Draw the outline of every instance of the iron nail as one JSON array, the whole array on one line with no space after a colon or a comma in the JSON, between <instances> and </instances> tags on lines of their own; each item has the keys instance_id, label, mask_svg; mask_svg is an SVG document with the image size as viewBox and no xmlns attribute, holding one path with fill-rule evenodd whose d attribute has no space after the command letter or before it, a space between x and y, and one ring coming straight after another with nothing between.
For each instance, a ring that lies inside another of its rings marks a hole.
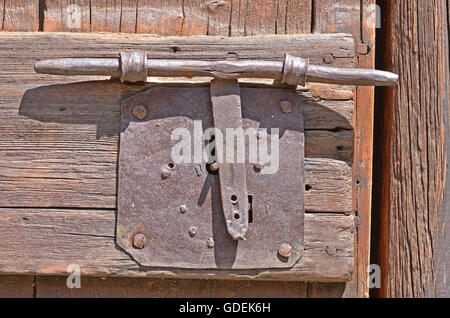
<instances>
[{"instance_id":1,"label":"iron nail","mask_svg":"<svg viewBox=\"0 0 450 318\"><path fill-rule=\"evenodd\" d=\"M184 214L184 213L188 212L186 211L188 210L186 205L182 205L179 207L179 211Z\"/></svg>"},{"instance_id":2,"label":"iron nail","mask_svg":"<svg viewBox=\"0 0 450 318\"><path fill-rule=\"evenodd\" d=\"M278 251L279 255L283 256L281 257L289 258L291 256L292 252L292 247L291 245L287 243L282 243Z\"/></svg>"},{"instance_id":3,"label":"iron nail","mask_svg":"<svg viewBox=\"0 0 450 318\"><path fill-rule=\"evenodd\" d=\"M337 251L336 247L332 246L327 246L325 250L326 250L326 252L329 256L333 256L336 255Z\"/></svg>"},{"instance_id":4,"label":"iron nail","mask_svg":"<svg viewBox=\"0 0 450 318\"><path fill-rule=\"evenodd\" d=\"M292 103L289 101L281 101L280 106L281 110L283 113L288 114L292 112Z\"/></svg>"},{"instance_id":5,"label":"iron nail","mask_svg":"<svg viewBox=\"0 0 450 318\"><path fill-rule=\"evenodd\" d=\"M254 164L254 169L256 172L260 172L263 168L263 165L261 163L258 163Z\"/></svg>"},{"instance_id":6,"label":"iron nail","mask_svg":"<svg viewBox=\"0 0 450 318\"><path fill-rule=\"evenodd\" d=\"M141 233L136 233L133 237L133 241L132 243L134 248L137 249L141 249L145 247L146 243L146 238L145 234Z\"/></svg>"},{"instance_id":7,"label":"iron nail","mask_svg":"<svg viewBox=\"0 0 450 318\"><path fill-rule=\"evenodd\" d=\"M215 243L213 239L211 238L210 237L207 241L207 244L209 248L213 248L215 245Z\"/></svg>"},{"instance_id":8,"label":"iron nail","mask_svg":"<svg viewBox=\"0 0 450 318\"><path fill-rule=\"evenodd\" d=\"M334 60L335 60L333 55L331 54L327 54L323 57L323 61L327 64L330 64L334 62Z\"/></svg>"},{"instance_id":9,"label":"iron nail","mask_svg":"<svg viewBox=\"0 0 450 318\"><path fill-rule=\"evenodd\" d=\"M133 112L132 110L133 115L136 119L141 120L145 119L148 115L148 113L146 107L142 105L137 105L139 106L134 107Z\"/></svg>"},{"instance_id":10,"label":"iron nail","mask_svg":"<svg viewBox=\"0 0 450 318\"><path fill-rule=\"evenodd\" d=\"M197 234L197 228L195 227L191 227L189 230L189 234L192 238L193 237Z\"/></svg>"},{"instance_id":11,"label":"iron nail","mask_svg":"<svg viewBox=\"0 0 450 318\"><path fill-rule=\"evenodd\" d=\"M171 173L170 172L168 169L164 168L161 171L161 178L164 180L169 178Z\"/></svg>"}]
</instances>

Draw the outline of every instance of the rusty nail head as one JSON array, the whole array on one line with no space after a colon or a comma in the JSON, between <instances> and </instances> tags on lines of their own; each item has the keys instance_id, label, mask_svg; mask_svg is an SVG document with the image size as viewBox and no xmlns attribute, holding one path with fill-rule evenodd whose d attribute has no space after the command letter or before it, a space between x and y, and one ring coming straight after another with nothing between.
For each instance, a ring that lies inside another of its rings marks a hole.
<instances>
[{"instance_id":1,"label":"rusty nail head","mask_svg":"<svg viewBox=\"0 0 450 318\"><path fill-rule=\"evenodd\" d=\"M219 164L216 162L215 162L211 164L210 167L211 171L217 171L219 168Z\"/></svg>"},{"instance_id":2,"label":"rusty nail head","mask_svg":"<svg viewBox=\"0 0 450 318\"><path fill-rule=\"evenodd\" d=\"M161 178L164 180L169 178L170 176L170 171L168 169L164 168L161 171Z\"/></svg>"},{"instance_id":3,"label":"rusty nail head","mask_svg":"<svg viewBox=\"0 0 450 318\"><path fill-rule=\"evenodd\" d=\"M139 106L134 107L133 112L132 110L133 115L136 119L141 120L145 119L148 115L147 109L146 107L142 105L137 105Z\"/></svg>"},{"instance_id":4,"label":"rusty nail head","mask_svg":"<svg viewBox=\"0 0 450 318\"><path fill-rule=\"evenodd\" d=\"M333 256L336 255L337 251L336 247L332 246L327 246L326 248L326 252L329 256Z\"/></svg>"},{"instance_id":5,"label":"rusty nail head","mask_svg":"<svg viewBox=\"0 0 450 318\"><path fill-rule=\"evenodd\" d=\"M197 234L197 228L195 227L191 227L189 230L189 234L192 238L193 237Z\"/></svg>"},{"instance_id":6,"label":"rusty nail head","mask_svg":"<svg viewBox=\"0 0 450 318\"><path fill-rule=\"evenodd\" d=\"M146 238L145 234L141 233L136 233L133 237L133 241L132 243L134 248L137 249L141 249L145 247L146 243Z\"/></svg>"},{"instance_id":7,"label":"rusty nail head","mask_svg":"<svg viewBox=\"0 0 450 318\"><path fill-rule=\"evenodd\" d=\"M292 254L292 247L291 245L287 243L282 243L278 251L279 255L283 256L281 257L289 258Z\"/></svg>"},{"instance_id":8,"label":"rusty nail head","mask_svg":"<svg viewBox=\"0 0 450 318\"><path fill-rule=\"evenodd\" d=\"M184 213L188 212L186 211L188 210L186 205L182 205L179 207L179 211L184 214Z\"/></svg>"},{"instance_id":9,"label":"rusty nail head","mask_svg":"<svg viewBox=\"0 0 450 318\"><path fill-rule=\"evenodd\" d=\"M330 64L334 62L334 56L331 54L327 54L323 57L323 60L326 64Z\"/></svg>"},{"instance_id":10,"label":"rusty nail head","mask_svg":"<svg viewBox=\"0 0 450 318\"><path fill-rule=\"evenodd\" d=\"M254 164L254 169L256 172L260 172L263 168L263 165L261 163L258 163Z\"/></svg>"},{"instance_id":11,"label":"rusty nail head","mask_svg":"<svg viewBox=\"0 0 450 318\"><path fill-rule=\"evenodd\" d=\"M281 101L280 106L281 110L283 113L288 114L292 112L292 103L289 101Z\"/></svg>"},{"instance_id":12,"label":"rusty nail head","mask_svg":"<svg viewBox=\"0 0 450 318\"><path fill-rule=\"evenodd\" d=\"M210 237L207 241L207 244L209 248L213 248L215 245L215 243L213 239L211 238Z\"/></svg>"}]
</instances>

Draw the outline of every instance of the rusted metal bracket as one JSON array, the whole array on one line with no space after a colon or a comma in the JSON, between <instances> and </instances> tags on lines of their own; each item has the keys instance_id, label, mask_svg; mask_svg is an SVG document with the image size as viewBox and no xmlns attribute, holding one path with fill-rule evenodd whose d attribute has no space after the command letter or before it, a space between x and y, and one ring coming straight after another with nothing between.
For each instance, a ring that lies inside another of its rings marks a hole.
<instances>
[{"instance_id":1,"label":"rusted metal bracket","mask_svg":"<svg viewBox=\"0 0 450 318\"><path fill-rule=\"evenodd\" d=\"M234 141L234 136L227 136L231 129L242 129L242 118L240 92L239 85L236 80L213 80L210 87L214 127L222 131L222 135L226 138L233 138L233 149L224 148L222 162L219 162L219 179L220 185L222 206L228 232L235 240L244 238L248 228L248 196L247 192L245 162L238 162L238 150Z\"/></svg>"}]
</instances>

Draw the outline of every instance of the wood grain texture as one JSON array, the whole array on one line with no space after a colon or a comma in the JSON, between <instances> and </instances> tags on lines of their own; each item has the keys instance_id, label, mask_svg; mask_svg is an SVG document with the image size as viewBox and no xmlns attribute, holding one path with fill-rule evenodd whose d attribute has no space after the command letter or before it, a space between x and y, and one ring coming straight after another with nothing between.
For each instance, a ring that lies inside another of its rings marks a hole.
<instances>
[{"instance_id":1,"label":"wood grain texture","mask_svg":"<svg viewBox=\"0 0 450 318\"><path fill-rule=\"evenodd\" d=\"M141 268L126 254L115 245L115 210L25 209L0 209L0 219L1 239L9 242L8 246L2 249L0 256L0 268L2 272L12 274L16 273L65 275L69 264L80 264L82 274L98 276L108 275L123 276L145 276L149 277L174 276L188 278L202 278L206 277L228 279L248 279L312 281L346 281L351 278L353 267L353 243L354 217L336 214L306 214L304 241L305 250L303 256L290 272L278 273L253 270L231 271L143 268ZM336 253L330 254L325 251L328 245L336 248Z\"/></svg>"},{"instance_id":2,"label":"wood grain texture","mask_svg":"<svg viewBox=\"0 0 450 318\"><path fill-rule=\"evenodd\" d=\"M449 286L443 278L448 263L445 236L445 214L448 218L448 205L443 204L447 175L447 159L448 117L449 68L447 4L444 0L427 1L402 0L393 2L383 1L382 11L387 12L387 23L384 27L385 44L383 66L400 74L400 81L397 89L381 90L380 111L377 115L377 125L388 124L391 129L380 131L379 139L386 142L377 144L377 188L381 202L375 206L377 214L381 215L378 223L381 227L378 255L383 277L380 295L386 297L430 297L448 294Z\"/></svg>"},{"instance_id":3,"label":"wood grain texture","mask_svg":"<svg viewBox=\"0 0 450 318\"><path fill-rule=\"evenodd\" d=\"M39 27L39 0L1 0L0 4L3 7L0 10L2 21L2 31L38 31Z\"/></svg>"},{"instance_id":4,"label":"wood grain texture","mask_svg":"<svg viewBox=\"0 0 450 318\"><path fill-rule=\"evenodd\" d=\"M254 34L265 34L269 30L274 33L282 34L287 33L307 33L317 25L316 18L311 16L311 10L308 11L308 6L311 1L294 0L286 1L278 1L276 8L277 12L275 20L272 14L264 12L265 8L257 8L257 10L243 10L247 1L233 1L232 6L233 12L230 27L232 36ZM121 32L136 32L137 27L136 22L136 17L138 9L135 0L122 0L121 18ZM353 96L352 90L346 91L338 87L329 90L320 88L313 90L325 100L339 100L343 96L347 96L343 99L348 100L348 96ZM198 29L192 28L188 29L191 34L207 34L208 26L205 28L206 23L203 15L191 16L191 21L196 19L203 20L199 23L192 22L193 25L199 25ZM331 19L328 21L325 20L319 25L331 28L348 23L344 20L335 20ZM225 4L222 9L219 5L218 14L220 19L225 19L228 8ZM218 30L226 35L226 29L225 24L219 23L215 23L214 30ZM286 2L290 5L297 6L298 10L284 10ZM192 2L184 0L186 17L184 21L187 25L187 17L186 4ZM330 295L334 293L335 285L329 285L329 289ZM255 20L250 23L249 33L246 33L247 29L247 21L250 19ZM292 15L293 19L286 19L286 14ZM62 21L63 26L60 31L67 30L63 25L67 22ZM266 1L260 5L268 7ZM359 34L354 33L355 38L359 38ZM41 25L45 25L45 21L41 21ZM209 17L210 20L212 15L208 13ZM304 4L304 8L298 8ZM47 30L59 30L55 28ZM213 14L212 20L216 19ZM331 97L328 92L332 91ZM202 291L198 290L195 292L199 293ZM94 289L91 294L95 294ZM216 1L220 3L225 1Z\"/></svg>"},{"instance_id":5,"label":"wood grain texture","mask_svg":"<svg viewBox=\"0 0 450 318\"><path fill-rule=\"evenodd\" d=\"M295 282L255 281L247 280L243 281L209 280L194 280L184 279L180 280L170 279L128 278L106 277L81 277L81 289L68 289L66 283L67 277L55 276L38 276L36 283L37 291L36 298L71 298L86 297L115 298L119 297L146 298L214 298L218 297L229 298L269 298L273 297L290 298L306 298L307 294L307 284L302 282Z\"/></svg>"},{"instance_id":6,"label":"wood grain texture","mask_svg":"<svg viewBox=\"0 0 450 318\"><path fill-rule=\"evenodd\" d=\"M35 286L34 285L34 276L30 275L19 276L13 275L0 275L0 298L30 298L34 297Z\"/></svg>"}]
</instances>

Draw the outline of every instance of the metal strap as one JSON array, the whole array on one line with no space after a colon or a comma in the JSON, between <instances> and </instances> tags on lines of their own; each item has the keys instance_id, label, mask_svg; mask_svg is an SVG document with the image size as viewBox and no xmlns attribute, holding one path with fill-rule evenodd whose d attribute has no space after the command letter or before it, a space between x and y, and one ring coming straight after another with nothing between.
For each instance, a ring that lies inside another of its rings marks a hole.
<instances>
[{"instance_id":1,"label":"metal strap","mask_svg":"<svg viewBox=\"0 0 450 318\"><path fill-rule=\"evenodd\" d=\"M285 61L283 70L282 83L295 86L299 85L304 87L306 84L307 73L309 66L309 60L287 54L285 56Z\"/></svg>"},{"instance_id":2,"label":"metal strap","mask_svg":"<svg viewBox=\"0 0 450 318\"><path fill-rule=\"evenodd\" d=\"M121 82L145 82L147 78L147 74L146 63L147 57L145 51L134 51L130 52L124 51L120 51L120 58L121 76L120 78Z\"/></svg>"}]
</instances>

